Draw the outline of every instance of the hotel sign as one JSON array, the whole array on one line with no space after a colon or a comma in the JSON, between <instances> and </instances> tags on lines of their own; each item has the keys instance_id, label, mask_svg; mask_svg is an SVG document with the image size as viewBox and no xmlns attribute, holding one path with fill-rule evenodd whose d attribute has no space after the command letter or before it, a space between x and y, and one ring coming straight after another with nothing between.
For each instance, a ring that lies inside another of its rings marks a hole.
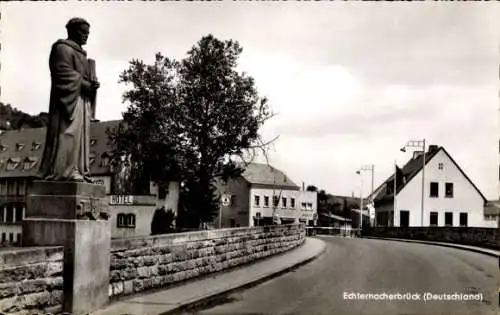
<instances>
[{"instance_id":1,"label":"hotel sign","mask_svg":"<svg viewBox=\"0 0 500 315\"><path fill-rule=\"evenodd\" d=\"M111 195L110 198L110 205L132 205L133 203L133 196L129 195Z\"/></svg>"}]
</instances>

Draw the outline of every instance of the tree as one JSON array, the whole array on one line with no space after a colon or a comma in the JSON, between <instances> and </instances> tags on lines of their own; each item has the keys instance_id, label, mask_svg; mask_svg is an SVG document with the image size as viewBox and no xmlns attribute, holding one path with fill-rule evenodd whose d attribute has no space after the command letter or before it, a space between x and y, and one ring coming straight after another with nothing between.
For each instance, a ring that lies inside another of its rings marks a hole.
<instances>
[{"instance_id":1,"label":"tree","mask_svg":"<svg viewBox=\"0 0 500 315\"><path fill-rule=\"evenodd\" d=\"M319 189L315 186L313 185L309 185L306 187L306 191L313 192L317 192L318 190Z\"/></svg>"},{"instance_id":2,"label":"tree","mask_svg":"<svg viewBox=\"0 0 500 315\"><path fill-rule=\"evenodd\" d=\"M11 105L0 102L0 129L9 130L17 130L23 128L34 128L43 127L47 125L48 119L48 113L43 112L38 115L33 116L17 109Z\"/></svg>"},{"instance_id":3,"label":"tree","mask_svg":"<svg viewBox=\"0 0 500 315\"><path fill-rule=\"evenodd\" d=\"M180 62L157 53L153 64L147 65L141 60L132 60L128 69L121 74L120 81L132 87L123 94L124 101L130 104L123 116L123 124L109 135L115 144L115 156L130 154L133 167L138 177L156 182L160 186L170 181L182 182L180 203L189 215L198 218L200 222L210 222L218 211L219 201L215 193L214 179L219 177L225 180L240 175L248 162L247 157L253 158L257 149L265 150L269 143L264 143L259 133L260 127L272 116L266 98L259 97L252 78L235 70L242 49L238 42L232 40L222 41L208 34L187 52L187 57Z\"/></svg>"},{"instance_id":4,"label":"tree","mask_svg":"<svg viewBox=\"0 0 500 315\"><path fill-rule=\"evenodd\" d=\"M173 232L173 223L175 218L174 212L170 209L166 211L164 206L160 208L156 209L152 219L151 226L151 234L153 235L164 234Z\"/></svg>"}]
</instances>

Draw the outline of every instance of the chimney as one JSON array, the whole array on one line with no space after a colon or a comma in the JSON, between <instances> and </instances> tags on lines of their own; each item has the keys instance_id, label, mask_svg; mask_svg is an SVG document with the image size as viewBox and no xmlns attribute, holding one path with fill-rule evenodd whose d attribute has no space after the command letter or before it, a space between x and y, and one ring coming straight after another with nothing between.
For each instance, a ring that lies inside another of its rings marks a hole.
<instances>
[{"instance_id":1,"label":"chimney","mask_svg":"<svg viewBox=\"0 0 500 315\"><path fill-rule=\"evenodd\" d=\"M423 154L423 151L414 151L413 154L413 159L415 159L419 157L419 156Z\"/></svg>"},{"instance_id":2,"label":"chimney","mask_svg":"<svg viewBox=\"0 0 500 315\"><path fill-rule=\"evenodd\" d=\"M438 145L429 145L428 152L428 153L432 153L438 151L439 148Z\"/></svg>"}]
</instances>

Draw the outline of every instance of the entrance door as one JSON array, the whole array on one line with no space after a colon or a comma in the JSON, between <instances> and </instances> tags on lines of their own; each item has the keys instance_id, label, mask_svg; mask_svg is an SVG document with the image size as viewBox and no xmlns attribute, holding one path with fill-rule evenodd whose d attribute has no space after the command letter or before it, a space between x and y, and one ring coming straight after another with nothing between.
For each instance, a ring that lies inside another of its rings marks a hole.
<instances>
[{"instance_id":1,"label":"entrance door","mask_svg":"<svg viewBox=\"0 0 500 315\"><path fill-rule=\"evenodd\" d=\"M400 211L400 227L408 227L409 225L409 211L402 211L404 210Z\"/></svg>"}]
</instances>

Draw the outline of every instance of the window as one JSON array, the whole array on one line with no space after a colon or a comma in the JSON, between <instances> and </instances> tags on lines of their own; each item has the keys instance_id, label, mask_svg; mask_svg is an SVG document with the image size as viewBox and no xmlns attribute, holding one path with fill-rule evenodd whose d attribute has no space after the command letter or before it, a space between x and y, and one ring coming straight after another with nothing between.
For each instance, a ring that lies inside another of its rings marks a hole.
<instances>
[{"instance_id":1,"label":"window","mask_svg":"<svg viewBox=\"0 0 500 315\"><path fill-rule=\"evenodd\" d=\"M93 165L95 162L95 154L91 153L90 155L89 153L89 165Z\"/></svg>"},{"instance_id":2,"label":"window","mask_svg":"<svg viewBox=\"0 0 500 315\"><path fill-rule=\"evenodd\" d=\"M430 226L438 226L438 212L431 212L430 215Z\"/></svg>"},{"instance_id":3,"label":"window","mask_svg":"<svg viewBox=\"0 0 500 315\"><path fill-rule=\"evenodd\" d=\"M7 161L7 165L6 170L8 171L12 171L16 169L20 163L21 162L20 158L11 158Z\"/></svg>"},{"instance_id":4,"label":"window","mask_svg":"<svg viewBox=\"0 0 500 315\"><path fill-rule=\"evenodd\" d=\"M22 204L18 204L15 209L15 221L17 222L21 222L23 219L23 209Z\"/></svg>"},{"instance_id":5,"label":"window","mask_svg":"<svg viewBox=\"0 0 500 315\"><path fill-rule=\"evenodd\" d=\"M282 207L285 208L287 207L287 198L286 197L282 197Z\"/></svg>"},{"instance_id":6,"label":"window","mask_svg":"<svg viewBox=\"0 0 500 315\"><path fill-rule=\"evenodd\" d=\"M290 206L291 208L295 208L295 198L290 198Z\"/></svg>"},{"instance_id":7,"label":"window","mask_svg":"<svg viewBox=\"0 0 500 315\"><path fill-rule=\"evenodd\" d=\"M6 242L6 233L2 233L2 239L1 237L2 243L4 243Z\"/></svg>"},{"instance_id":8,"label":"window","mask_svg":"<svg viewBox=\"0 0 500 315\"><path fill-rule=\"evenodd\" d=\"M306 203L306 210L312 210L312 206L313 208L312 204L313 203Z\"/></svg>"},{"instance_id":9,"label":"window","mask_svg":"<svg viewBox=\"0 0 500 315\"><path fill-rule=\"evenodd\" d=\"M230 219L230 227L232 227L232 228L236 226L235 219Z\"/></svg>"},{"instance_id":10,"label":"window","mask_svg":"<svg viewBox=\"0 0 500 315\"><path fill-rule=\"evenodd\" d=\"M6 222L13 222L14 218L14 210L11 203L7 205Z\"/></svg>"},{"instance_id":11,"label":"window","mask_svg":"<svg viewBox=\"0 0 500 315\"><path fill-rule=\"evenodd\" d=\"M8 146L1 144L0 145L0 152L5 152L8 148Z\"/></svg>"},{"instance_id":12,"label":"window","mask_svg":"<svg viewBox=\"0 0 500 315\"><path fill-rule=\"evenodd\" d=\"M14 233L9 233L9 242L12 243L14 242Z\"/></svg>"},{"instance_id":13,"label":"window","mask_svg":"<svg viewBox=\"0 0 500 315\"><path fill-rule=\"evenodd\" d=\"M120 212L117 216L117 226L118 228L125 227L125 218L126 220L125 214L121 213Z\"/></svg>"},{"instance_id":14,"label":"window","mask_svg":"<svg viewBox=\"0 0 500 315\"><path fill-rule=\"evenodd\" d=\"M0 222L3 222L4 218L4 216L5 210L3 206L1 207L0 208Z\"/></svg>"},{"instance_id":15,"label":"window","mask_svg":"<svg viewBox=\"0 0 500 315\"><path fill-rule=\"evenodd\" d=\"M304 210L306 209L306 204L307 203L303 202L301 204L301 209Z\"/></svg>"},{"instance_id":16,"label":"window","mask_svg":"<svg viewBox=\"0 0 500 315\"><path fill-rule=\"evenodd\" d=\"M38 151L40 149L41 145L41 143L33 141L32 143L32 147L31 150L34 151Z\"/></svg>"},{"instance_id":17,"label":"window","mask_svg":"<svg viewBox=\"0 0 500 315\"><path fill-rule=\"evenodd\" d=\"M95 139L90 139L90 145L93 146L97 143L97 140Z\"/></svg>"},{"instance_id":18,"label":"window","mask_svg":"<svg viewBox=\"0 0 500 315\"><path fill-rule=\"evenodd\" d=\"M438 197L439 195L439 184L436 182L431 182L430 185L430 197Z\"/></svg>"},{"instance_id":19,"label":"window","mask_svg":"<svg viewBox=\"0 0 500 315\"><path fill-rule=\"evenodd\" d=\"M400 227L408 227L409 225L409 211L403 210L401 210L400 213Z\"/></svg>"},{"instance_id":20,"label":"window","mask_svg":"<svg viewBox=\"0 0 500 315\"><path fill-rule=\"evenodd\" d=\"M264 196L264 207L269 207L269 196Z\"/></svg>"},{"instance_id":21,"label":"window","mask_svg":"<svg viewBox=\"0 0 500 315\"><path fill-rule=\"evenodd\" d=\"M129 228L135 228L136 224L136 218L135 214L129 214L127 215L126 226Z\"/></svg>"},{"instance_id":22,"label":"window","mask_svg":"<svg viewBox=\"0 0 500 315\"><path fill-rule=\"evenodd\" d=\"M468 223L468 213L460 213L459 222L460 226L463 227L467 227Z\"/></svg>"},{"instance_id":23,"label":"window","mask_svg":"<svg viewBox=\"0 0 500 315\"><path fill-rule=\"evenodd\" d=\"M453 198L453 183L446 183L445 186L445 197L448 198Z\"/></svg>"},{"instance_id":24,"label":"window","mask_svg":"<svg viewBox=\"0 0 500 315\"><path fill-rule=\"evenodd\" d=\"M259 195L255 195L254 198L254 205L258 207L260 206L260 197Z\"/></svg>"},{"instance_id":25,"label":"window","mask_svg":"<svg viewBox=\"0 0 500 315\"><path fill-rule=\"evenodd\" d=\"M22 237L21 233L17 233L17 241L20 245L21 244L22 238Z\"/></svg>"},{"instance_id":26,"label":"window","mask_svg":"<svg viewBox=\"0 0 500 315\"><path fill-rule=\"evenodd\" d=\"M21 143L17 143L16 146L16 151L21 151L23 150L25 145Z\"/></svg>"},{"instance_id":27,"label":"window","mask_svg":"<svg viewBox=\"0 0 500 315\"><path fill-rule=\"evenodd\" d=\"M158 199L163 199L161 200L165 199L168 193L168 188L163 185L159 185L158 188Z\"/></svg>"},{"instance_id":28,"label":"window","mask_svg":"<svg viewBox=\"0 0 500 315\"><path fill-rule=\"evenodd\" d=\"M438 163L438 168L439 170L443 170L444 166L443 163Z\"/></svg>"},{"instance_id":29,"label":"window","mask_svg":"<svg viewBox=\"0 0 500 315\"><path fill-rule=\"evenodd\" d=\"M110 157L108 153L103 153L101 156L101 165L102 167L106 167L109 166L110 162Z\"/></svg>"},{"instance_id":30,"label":"window","mask_svg":"<svg viewBox=\"0 0 500 315\"><path fill-rule=\"evenodd\" d=\"M394 186L392 183L386 186L387 194L389 195L393 194Z\"/></svg>"},{"instance_id":31,"label":"window","mask_svg":"<svg viewBox=\"0 0 500 315\"><path fill-rule=\"evenodd\" d=\"M453 213L451 212L446 212L445 215L445 226L453 226Z\"/></svg>"},{"instance_id":32,"label":"window","mask_svg":"<svg viewBox=\"0 0 500 315\"><path fill-rule=\"evenodd\" d=\"M273 205L274 207L278 207L279 203L279 197L277 196L273 196Z\"/></svg>"}]
</instances>

